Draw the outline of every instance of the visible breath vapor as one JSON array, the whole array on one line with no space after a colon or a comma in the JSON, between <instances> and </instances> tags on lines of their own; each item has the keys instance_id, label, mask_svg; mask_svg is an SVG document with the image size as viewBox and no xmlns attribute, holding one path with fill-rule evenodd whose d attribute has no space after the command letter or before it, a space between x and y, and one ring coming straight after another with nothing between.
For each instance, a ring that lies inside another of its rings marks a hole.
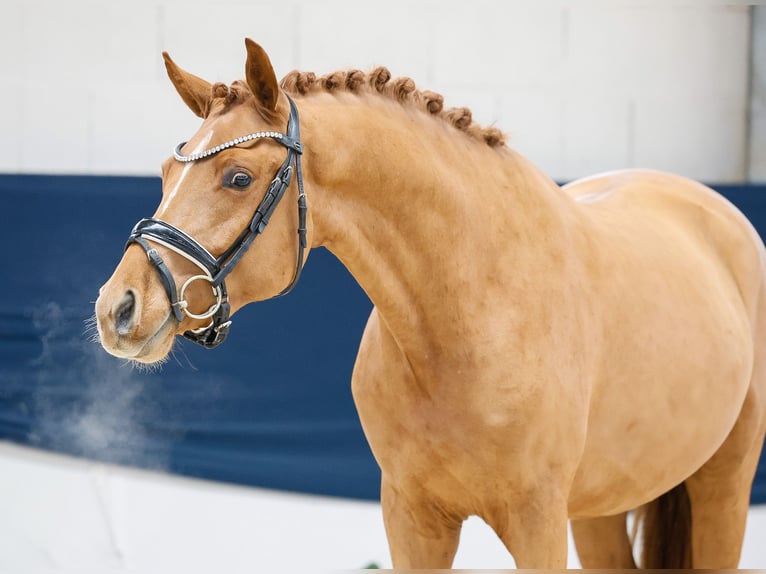
<instances>
[{"instance_id":1,"label":"visible breath vapor","mask_svg":"<svg viewBox=\"0 0 766 574\"><path fill-rule=\"evenodd\" d=\"M40 334L41 352L32 362L36 386L34 398L34 427L28 436L31 444L101 461L161 470L168 468L169 447L149 438L153 426L162 421L159 407L150 400L151 393L145 393L147 385L159 384L158 379L142 374L106 354L93 340L93 326L86 327L85 337L73 337L73 323L81 323L82 319L69 314L56 303L48 303L33 316L34 325Z\"/></svg>"}]
</instances>

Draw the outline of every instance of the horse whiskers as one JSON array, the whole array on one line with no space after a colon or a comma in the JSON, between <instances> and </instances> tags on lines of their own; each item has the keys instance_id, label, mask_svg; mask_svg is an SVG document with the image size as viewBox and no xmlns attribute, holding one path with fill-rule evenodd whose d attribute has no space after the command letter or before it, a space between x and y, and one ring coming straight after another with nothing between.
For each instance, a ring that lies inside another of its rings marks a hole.
<instances>
[{"instance_id":1,"label":"horse whiskers","mask_svg":"<svg viewBox=\"0 0 766 574\"><path fill-rule=\"evenodd\" d=\"M176 344L171 350L170 354L179 366L183 369L183 365L178 358L175 352L177 349L185 360L189 368L195 371L198 371L198 369L191 361L182 344L181 340L177 338Z\"/></svg>"},{"instance_id":2,"label":"horse whiskers","mask_svg":"<svg viewBox=\"0 0 766 574\"><path fill-rule=\"evenodd\" d=\"M137 371L142 374L153 374L161 371L164 365L169 362L169 355L168 355L152 363L145 363L132 359L125 359L121 366L124 367L129 367Z\"/></svg>"},{"instance_id":3,"label":"horse whiskers","mask_svg":"<svg viewBox=\"0 0 766 574\"><path fill-rule=\"evenodd\" d=\"M145 363L132 359L124 359L120 367L129 367L136 370L141 373L155 373L160 371L165 364L169 362L171 356L182 369L184 365L180 362L175 353L175 348L179 348L190 368L197 370L188 357L182 347L175 345L166 356L152 363ZM101 344L101 338L98 329L98 320L95 313L83 321L84 324L83 335L89 343Z\"/></svg>"},{"instance_id":4,"label":"horse whiskers","mask_svg":"<svg viewBox=\"0 0 766 574\"><path fill-rule=\"evenodd\" d=\"M83 321L85 326L82 334L88 342L100 344L101 342L100 335L98 330L97 317L95 313L93 315Z\"/></svg>"}]
</instances>

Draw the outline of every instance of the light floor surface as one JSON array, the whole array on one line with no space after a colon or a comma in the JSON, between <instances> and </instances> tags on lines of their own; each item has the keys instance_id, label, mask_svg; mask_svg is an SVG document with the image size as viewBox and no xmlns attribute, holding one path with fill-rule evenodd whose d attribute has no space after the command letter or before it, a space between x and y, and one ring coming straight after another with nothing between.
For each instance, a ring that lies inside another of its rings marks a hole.
<instances>
[{"instance_id":1,"label":"light floor surface","mask_svg":"<svg viewBox=\"0 0 766 574\"><path fill-rule=\"evenodd\" d=\"M52 572L86 574L183 572L187 574L217 572L237 573L281 570L314 572L361 569L373 564L383 568L391 568L379 504L242 487L137 470L86 461L0 442L0 573ZM472 569L513 569L514 561L488 526L474 517L465 523L454 567ZM766 570L766 506L752 507L740 567ZM580 567L570 539L569 567Z\"/></svg>"}]
</instances>

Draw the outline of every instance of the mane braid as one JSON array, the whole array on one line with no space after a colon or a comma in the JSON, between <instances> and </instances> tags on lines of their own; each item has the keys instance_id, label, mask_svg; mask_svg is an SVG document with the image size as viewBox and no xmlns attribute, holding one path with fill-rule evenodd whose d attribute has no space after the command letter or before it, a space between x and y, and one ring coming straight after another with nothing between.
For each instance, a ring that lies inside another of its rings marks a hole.
<instances>
[{"instance_id":1,"label":"mane braid","mask_svg":"<svg viewBox=\"0 0 766 574\"><path fill-rule=\"evenodd\" d=\"M377 93L400 102L404 105L411 105L429 114L440 118L472 137L492 147L503 147L506 142L506 136L502 131L494 127L483 127L473 122L471 111L467 108L454 108L444 109L443 98L440 94L430 91L419 91L413 79L406 77L391 79L391 74L386 67L378 67L366 74L359 70L337 71L318 77L312 72L292 71L283 78L280 84L285 91L294 95L305 95L315 92L323 92Z\"/></svg>"},{"instance_id":2,"label":"mane braid","mask_svg":"<svg viewBox=\"0 0 766 574\"><path fill-rule=\"evenodd\" d=\"M221 82L217 82L211 86L211 101L208 108L212 108L219 104L224 112L235 104L244 102L246 100L253 97L252 93L246 83L241 80L236 80L229 86ZM267 120L274 120L276 115L258 105L255 109Z\"/></svg>"}]
</instances>

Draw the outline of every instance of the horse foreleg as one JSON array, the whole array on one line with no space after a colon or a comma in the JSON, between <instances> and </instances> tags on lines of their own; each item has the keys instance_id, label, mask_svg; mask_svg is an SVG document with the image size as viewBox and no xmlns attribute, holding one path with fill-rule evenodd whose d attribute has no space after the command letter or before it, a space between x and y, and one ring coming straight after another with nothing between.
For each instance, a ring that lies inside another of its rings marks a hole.
<instances>
[{"instance_id":1,"label":"horse foreleg","mask_svg":"<svg viewBox=\"0 0 766 574\"><path fill-rule=\"evenodd\" d=\"M488 521L514 558L518 569L565 569L567 564L568 542L567 526L568 522L566 497L561 495L550 495L550 493L536 492L510 504L504 516L496 516Z\"/></svg>"},{"instance_id":2,"label":"horse foreleg","mask_svg":"<svg viewBox=\"0 0 766 574\"><path fill-rule=\"evenodd\" d=\"M457 548L463 519L447 512L425 496L406 494L398 490L384 478L381 489L381 502L386 532L394 569L446 569L451 568Z\"/></svg>"},{"instance_id":3,"label":"horse foreleg","mask_svg":"<svg viewBox=\"0 0 766 574\"><path fill-rule=\"evenodd\" d=\"M627 513L616 514L618 515L587 519L571 520L572 532L580 562L583 568L614 569L632 569L636 568L626 524Z\"/></svg>"}]
</instances>

